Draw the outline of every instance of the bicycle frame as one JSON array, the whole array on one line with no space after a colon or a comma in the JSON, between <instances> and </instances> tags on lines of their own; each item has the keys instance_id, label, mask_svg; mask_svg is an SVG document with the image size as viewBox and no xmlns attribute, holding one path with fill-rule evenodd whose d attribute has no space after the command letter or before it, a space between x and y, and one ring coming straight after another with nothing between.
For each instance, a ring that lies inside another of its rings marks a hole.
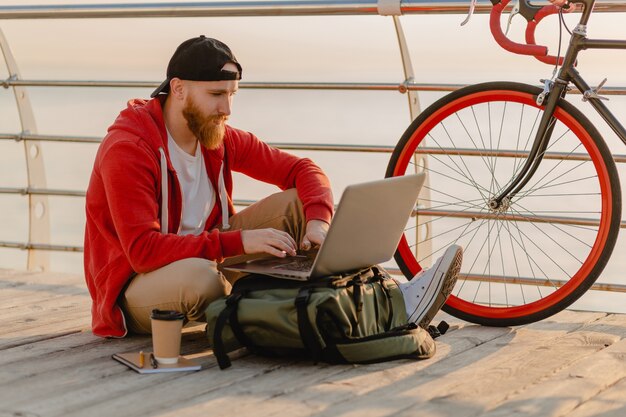
<instances>
[{"instance_id":1,"label":"bicycle frame","mask_svg":"<svg viewBox=\"0 0 626 417\"><path fill-rule=\"evenodd\" d=\"M552 86L545 102L545 110L539 125L535 139L528 158L520 171L506 189L490 201L490 208L495 210L504 205L508 205L512 198L525 186L535 173L541 162L548 146L555 120L553 114L556 108L558 101L566 95L569 83L573 83L584 95L584 100L588 100L595 109L622 141L626 146L626 129L597 96L596 91L589 86L575 68L577 57L580 51L588 49L626 49L626 40L615 40L587 39L586 34L586 27L594 6L595 0L570 0L570 3L583 5L582 17L574 30L559 73Z\"/></svg>"}]
</instances>

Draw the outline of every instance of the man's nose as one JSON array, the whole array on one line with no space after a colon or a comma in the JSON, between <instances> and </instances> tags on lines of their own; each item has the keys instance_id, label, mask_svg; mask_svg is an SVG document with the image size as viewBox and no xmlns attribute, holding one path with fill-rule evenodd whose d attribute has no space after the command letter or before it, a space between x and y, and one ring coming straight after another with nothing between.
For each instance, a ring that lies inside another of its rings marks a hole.
<instances>
[{"instance_id":1,"label":"man's nose","mask_svg":"<svg viewBox=\"0 0 626 417\"><path fill-rule=\"evenodd\" d=\"M231 112L231 101L229 97L228 97L221 100L220 101L218 110L220 114L227 116L230 116Z\"/></svg>"}]
</instances>

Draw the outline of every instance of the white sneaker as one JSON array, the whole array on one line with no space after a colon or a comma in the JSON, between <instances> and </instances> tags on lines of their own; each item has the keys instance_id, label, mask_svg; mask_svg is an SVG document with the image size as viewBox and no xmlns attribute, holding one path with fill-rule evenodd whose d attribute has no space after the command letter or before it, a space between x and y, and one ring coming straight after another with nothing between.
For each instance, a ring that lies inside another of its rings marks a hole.
<instances>
[{"instance_id":1,"label":"white sneaker","mask_svg":"<svg viewBox=\"0 0 626 417\"><path fill-rule=\"evenodd\" d=\"M455 284L461 267L462 257L462 248L457 245L451 245L444 253L434 264L431 268L424 270L419 273L410 281L399 285L402 292L407 312L408 322L413 322L426 329L436 314L445 303L448 297L451 293Z\"/></svg>"}]
</instances>

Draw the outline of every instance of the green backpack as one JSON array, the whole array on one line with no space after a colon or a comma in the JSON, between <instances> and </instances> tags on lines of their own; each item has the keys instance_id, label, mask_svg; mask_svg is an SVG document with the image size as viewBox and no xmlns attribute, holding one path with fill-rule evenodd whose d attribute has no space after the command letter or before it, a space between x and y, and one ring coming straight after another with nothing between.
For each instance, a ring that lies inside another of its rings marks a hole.
<instances>
[{"instance_id":1,"label":"green backpack","mask_svg":"<svg viewBox=\"0 0 626 417\"><path fill-rule=\"evenodd\" d=\"M257 354L273 356L297 355L332 363L368 363L403 358L423 359L431 357L436 351L432 335L436 336L439 332L432 325L429 332L412 323L408 323L402 294L396 282L381 267L376 266L356 272L305 282L274 278L262 275L251 275L236 281L230 296L211 303L206 310L208 339L221 369L229 367L231 363L227 353L245 347ZM443 322L438 329L444 334L447 325Z\"/></svg>"}]
</instances>

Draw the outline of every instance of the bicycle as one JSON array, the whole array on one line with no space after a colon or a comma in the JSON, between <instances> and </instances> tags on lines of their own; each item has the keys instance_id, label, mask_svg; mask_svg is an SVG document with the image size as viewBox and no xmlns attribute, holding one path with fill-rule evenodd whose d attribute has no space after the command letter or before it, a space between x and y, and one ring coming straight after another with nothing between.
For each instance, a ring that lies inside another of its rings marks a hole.
<instances>
[{"instance_id":1,"label":"bicycle","mask_svg":"<svg viewBox=\"0 0 626 417\"><path fill-rule=\"evenodd\" d=\"M507 326L526 324L546 318L569 306L590 288L608 262L619 232L621 212L621 189L613 157L599 132L584 115L565 99L570 83L583 93L583 99L591 104L626 145L626 130L604 104L597 88L590 88L575 68L578 53L585 49L626 49L626 40L596 40L586 38L586 28L595 0L570 0L569 4L582 4L582 15L563 57L548 55L548 48L535 44L534 29L545 16L560 12L556 6L535 6L524 0L519 3L519 11L528 21L525 45L508 40L500 26L500 16L510 0L491 0L494 5L490 18L490 25L497 42L509 51L538 57L543 62L561 65L557 76L544 82L544 88L513 82L491 82L469 86L452 92L432 104L411 123L396 146L386 171L386 177L426 171L430 182L424 187L417 206L398 247L395 258L403 274L410 279L452 243L464 246L464 263L458 283L443 310L459 318L482 325ZM560 25L565 24L561 14Z\"/></svg>"}]
</instances>

